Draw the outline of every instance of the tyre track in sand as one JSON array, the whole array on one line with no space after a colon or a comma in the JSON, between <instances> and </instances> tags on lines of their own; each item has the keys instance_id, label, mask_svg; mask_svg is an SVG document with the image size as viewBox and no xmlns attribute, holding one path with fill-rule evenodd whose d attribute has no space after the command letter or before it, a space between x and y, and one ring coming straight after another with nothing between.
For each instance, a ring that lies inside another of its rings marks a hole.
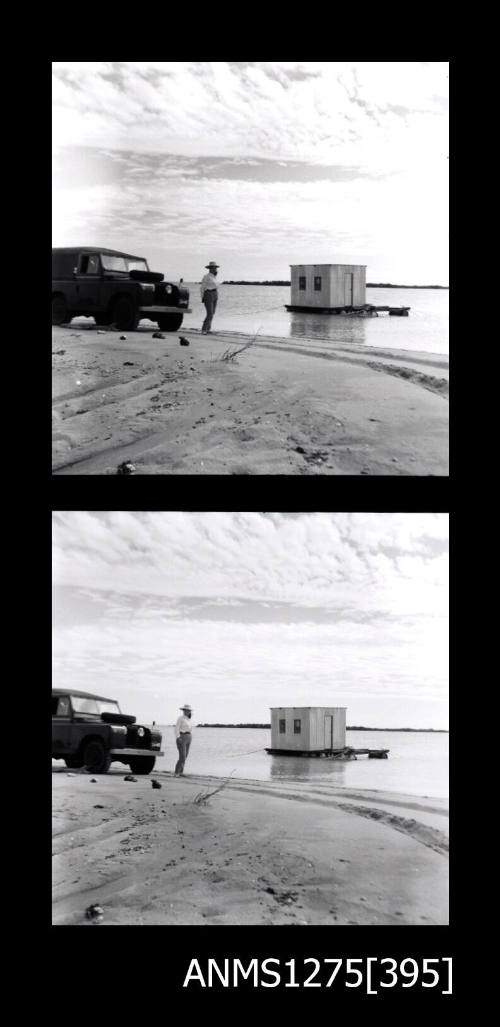
<instances>
[{"instance_id":1,"label":"tyre track in sand","mask_svg":"<svg viewBox=\"0 0 500 1027\"><path fill-rule=\"evenodd\" d=\"M402 817L374 807L359 806L354 804L347 803L331 798L320 798L310 794L304 795L262 788L242 787L232 783L226 786L232 790L252 791L258 794L263 793L293 801L312 803L323 807L338 808L348 813L368 817L379 822L385 826L395 829L411 837L415 840L447 856L449 849L449 842L444 832L416 820Z\"/></svg>"},{"instance_id":2,"label":"tyre track in sand","mask_svg":"<svg viewBox=\"0 0 500 1027\"><path fill-rule=\"evenodd\" d=\"M352 356L341 356L336 352L323 351L297 346L257 342L252 344L259 348L300 353L307 356L354 365L361 365L373 370L402 378L410 383L424 388L448 400L449 384L447 379L443 379L421 372L414 368L381 361L368 360L353 353ZM413 363L410 358L407 363Z\"/></svg>"},{"instance_id":3,"label":"tyre track in sand","mask_svg":"<svg viewBox=\"0 0 500 1027\"><path fill-rule=\"evenodd\" d=\"M54 435L54 440L66 433L74 418L81 418L122 405L127 401L135 400L140 407L142 396L145 403L152 404L152 399L147 394L157 390L157 396L163 398L161 390L184 382L192 378L195 373L180 369L167 373L158 371L125 381L117 377L108 380L100 386L80 392L65 393L55 399L54 410L58 416L57 431ZM54 462L53 473L57 474L78 465L97 461L96 467L107 465L109 459L118 460L122 457L133 458L172 437L172 425L152 431L151 424L138 438L139 426L135 424L130 429L132 434L130 440L110 443L105 438L99 443L92 442L75 457ZM158 399L158 406L135 411L133 417L146 413L152 417L162 409L164 416L174 407L172 396L179 400L177 393L172 393L166 403ZM77 401L69 410L61 409L61 404L66 404ZM133 415L129 407L125 416L129 420ZM86 402L86 396L93 398Z\"/></svg>"}]
</instances>

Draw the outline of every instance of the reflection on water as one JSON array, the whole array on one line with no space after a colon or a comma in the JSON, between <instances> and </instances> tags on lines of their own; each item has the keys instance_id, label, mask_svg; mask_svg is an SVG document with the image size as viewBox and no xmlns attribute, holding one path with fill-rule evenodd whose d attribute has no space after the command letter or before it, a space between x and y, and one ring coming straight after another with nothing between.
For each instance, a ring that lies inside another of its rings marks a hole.
<instances>
[{"instance_id":1,"label":"reflection on water","mask_svg":"<svg viewBox=\"0 0 500 1027\"><path fill-rule=\"evenodd\" d=\"M347 761L329 759L287 756L270 756L270 779L280 779L324 782L326 769L330 783L342 786L346 785L346 769Z\"/></svg>"},{"instance_id":2,"label":"reflection on water","mask_svg":"<svg viewBox=\"0 0 500 1027\"><path fill-rule=\"evenodd\" d=\"M362 316L344 315L324 315L300 314L291 312L290 329L289 333L291 337L303 339L315 339L337 343L356 344L366 344L366 318Z\"/></svg>"}]
</instances>

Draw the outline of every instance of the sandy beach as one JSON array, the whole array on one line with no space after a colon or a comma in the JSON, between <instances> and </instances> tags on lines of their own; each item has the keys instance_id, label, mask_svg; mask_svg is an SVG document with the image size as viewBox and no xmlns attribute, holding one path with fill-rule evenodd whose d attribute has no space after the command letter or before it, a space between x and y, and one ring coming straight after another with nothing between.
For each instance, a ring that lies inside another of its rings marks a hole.
<instances>
[{"instance_id":1,"label":"sandy beach","mask_svg":"<svg viewBox=\"0 0 500 1027\"><path fill-rule=\"evenodd\" d=\"M102 925L241 925L448 924L448 808L445 800L407 796L367 790L362 792L297 782L263 782L229 779L220 790L203 800L223 783L223 779L162 773L125 781L126 769L114 766L106 776L75 772L53 764L53 923L97 926L85 917L85 910L94 903L103 907ZM161 789L152 788L153 778L161 783Z\"/></svg>"},{"instance_id":2,"label":"sandy beach","mask_svg":"<svg viewBox=\"0 0 500 1027\"><path fill-rule=\"evenodd\" d=\"M90 321L53 328L53 473L58 474L115 474L121 462L132 461L138 474L203 474L448 475L448 358L441 355L328 344L314 341L259 337L234 359L222 359L252 340L246 335L221 331L206 337L194 331L165 334L165 339L153 339L154 326L140 325L138 331L126 333L100 329ZM189 347L180 347L179 336L189 339Z\"/></svg>"}]
</instances>

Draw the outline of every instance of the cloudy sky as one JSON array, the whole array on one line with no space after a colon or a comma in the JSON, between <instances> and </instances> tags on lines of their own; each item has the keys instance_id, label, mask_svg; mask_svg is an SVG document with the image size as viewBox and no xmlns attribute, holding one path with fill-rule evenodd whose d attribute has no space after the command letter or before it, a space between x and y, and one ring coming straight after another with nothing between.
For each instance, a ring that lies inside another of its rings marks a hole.
<instances>
[{"instance_id":1,"label":"cloudy sky","mask_svg":"<svg viewBox=\"0 0 500 1027\"><path fill-rule=\"evenodd\" d=\"M119 700L123 711L160 723L173 723L180 703L189 702L195 708L194 722L267 722L271 705L346 705L348 724L446 728L448 724L447 641L448 517L440 514L267 513L90 513L54 512L54 685L96 691Z\"/></svg>"},{"instance_id":2,"label":"cloudy sky","mask_svg":"<svg viewBox=\"0 0 500 1027\"><path fill-rule=\"evenodd\" d=\"M418 284L448 284L447 243L448 130L447 125L448 67L447 62L53 62L53 245L103 245L147 256L153 269L190 281L199 280L209 259L221 264L221 279L289 278L289 263L367 263L368 280Z\"/></svg>"}]
</instances>

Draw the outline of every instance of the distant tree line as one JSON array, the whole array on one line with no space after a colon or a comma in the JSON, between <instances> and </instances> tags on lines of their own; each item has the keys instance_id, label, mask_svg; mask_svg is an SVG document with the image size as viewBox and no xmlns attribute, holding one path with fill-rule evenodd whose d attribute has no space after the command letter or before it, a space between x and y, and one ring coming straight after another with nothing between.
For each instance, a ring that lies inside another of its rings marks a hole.
<instances>
[{"instance_id":1,"label":"distant tree line","mask_svg":"<svg viewBox=\"0 0 500 1027\"><path fill-rule=\"evenodd\" d=\"M288 286L291 284L290 281L279 280L263 281L235 281L229 280L222 283L223 284L250 285L282 286Z\"/></svg>"},{"instance_id":2,"label":"distant tree line","mask_svg":"<svg viewBox=\"0 0 500 1027\"><path fill-rule=\"evenodd\" d=\"M449 286L433 285L403 285L391 283L371 283L366 283L366 288L383 288L406 289L449 289ZM280 286L290 286L291 282L287 280L245 281L247 280L224 280L222 284L249 285Z\"/></svg>"},{"instance_id":3,"label":"distant tree line","mask_svg":"<svg viewBox=\"0 0 500 1027\"><path fill-rule=\"evenodd\" d=\"M240 723L236 724L220 723L203 723L201 724L197 724L197 727L240 728L265 728L270 729L271 725L269 723L265 724L261 723Z\"/></svg>"},{"instance_id":4,"label":"distant tree line","mask_svg":"<svg viewBox=\"0 0 500 1027\"><path fill-rule=\"evenodd\" d=\"M438 285L401 285L390 283L370 283L366 283L366 287L375 288L419 289L447 289L450 287Z\"/></svg>"},{"instance_id":5,"label":"distant tree line","mask_svg":"<svg viewBox=\"0 0 500 1027\"><path fill-rule=\"evenodd\" d=\"M360 726L355 725L353 726L346 726L346 731L391 731L395 732L448 733L447 729L435 729L431 728L427 729L405 728L384 728ZM271 729L271 723L203 723L197 725L197 727L220 728L254 728Z\"/></svg>"},{"instance_id":6,"label":"distant tree line","mask_svg":"<svg viewBox=\"0 0 500 1027\"><path fill-rule=\"evenodd\" d=\"M436 733L448 733L447 729L435 729L431 728L425 729L419 729L407 727L403 728L392 728L384 727L386 728L358 726L347 726L345 730L355 731L385 731L408 732L418 732L427 733L431 732Z\"/></svg>"}]
</instances>

